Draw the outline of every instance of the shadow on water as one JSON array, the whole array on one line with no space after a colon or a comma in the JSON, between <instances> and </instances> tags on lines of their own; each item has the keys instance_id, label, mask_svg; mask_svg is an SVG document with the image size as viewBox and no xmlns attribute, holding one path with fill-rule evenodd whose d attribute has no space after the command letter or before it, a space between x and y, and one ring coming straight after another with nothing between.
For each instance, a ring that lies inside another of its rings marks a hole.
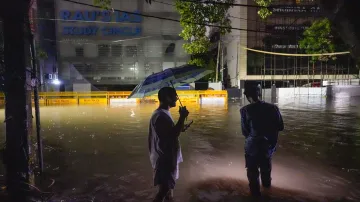
<instances>
[{"instance_id":1,"label":"shadow on water","mask_svg":"<svg viewBox=\"0 0 360 202\"><path fill-rule=\"evenodd\" d=\"M46 139L43 141L44 149L43 147L44 159L44 171L41 177L37 178L40 181L36 182L44 189L48 189L56 192L56 189L62 190L67 188L65 184L61 183L61 181L56 181L55 179L61 178L69 183L72 183L72 173L69 173L69 169L72 165L67 164L67 153L64 148L62 144L55 142L51 142ZM67 176L62 174L67 173ZM55 184L56 182L56 186L52 186Z\"/></svg>"},{"instance_id":2,"label":"shadow on water","mask_svg":"<svg viewBox=\"0 0 360 202\"><path fill-rule=\"evenodd\" d=\"M251 197L248 189L248 185L246 181L236 179L228 178L214 178L202 181L192 184L189 190L192 195L192 197L190 201L195 202L246 202L259 201L268 202L272 201L281 202L291 201L306 202L313 202L336 201L340 202L351 201L343 198L316 197L305 192L297 191L292 190L283 188L275 187L266 190L262 190L262 196L258 198Z\"/></svg>"}]
</instances>

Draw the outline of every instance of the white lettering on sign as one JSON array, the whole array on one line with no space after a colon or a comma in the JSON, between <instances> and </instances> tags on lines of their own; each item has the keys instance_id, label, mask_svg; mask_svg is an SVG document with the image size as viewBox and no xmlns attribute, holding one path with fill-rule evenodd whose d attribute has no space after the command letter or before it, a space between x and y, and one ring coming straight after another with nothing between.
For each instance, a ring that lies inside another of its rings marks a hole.
<instances>
[{"instance_id":1,"label":"white lettering on sign","mask_svg":"<svg viewBox=\"0 0 360 202\"><path fill-rule=\"evenodd\" d=\"M287 49L287 48L291 49L295 49L299 48L299 45L285 45L275 44L271 46L273 47L271 48L278 49Z\"/></svg>"}]
</instances>

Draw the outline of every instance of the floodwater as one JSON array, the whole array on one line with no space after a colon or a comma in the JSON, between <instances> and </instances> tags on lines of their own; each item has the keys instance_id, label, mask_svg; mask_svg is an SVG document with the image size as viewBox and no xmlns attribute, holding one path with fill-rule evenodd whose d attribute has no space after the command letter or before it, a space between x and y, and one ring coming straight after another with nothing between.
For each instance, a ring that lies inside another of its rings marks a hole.
<instances>
[{"instance_id":1,"label":"floodwater","mask_svg":"<svg viewBox=\"0 0 360 202\"><path fill-rule=\"evenodd\" d=\"M127 105L113 106L49 106L41 108L42 133L44 140L44 155L46 182L55 194L53 201L151 201L156 191L152 184L152 171L149 160L147 146L148 123L152 112L157 106L153 104ZM285 124L285 131L281 133L278 148L273 160L273 186L289 190L302 191L311 195L339 198L344 197L356 201L360 200L360 150L360 98L337 98L333 100L306 97L276 100L282 113ZM190 196L188 189L192 184L202 180L217 178L231 178L246 181L246 171L244 166L243 149L244 139L241 133L239 108L246 103L242 101L238 103L230 103L226 106L222 105L189 105L190 116L188 120L194 120L192 127L181 136L181 141L184 160L180 167L180 177L175 192L175 196L179 202L187 201ZM178 116L175 108L172 112L175 121ZM4 136L4 130L0 130L2 140ZM1 119L4 113L0 111Z\"/></svg>"}]
</instances>

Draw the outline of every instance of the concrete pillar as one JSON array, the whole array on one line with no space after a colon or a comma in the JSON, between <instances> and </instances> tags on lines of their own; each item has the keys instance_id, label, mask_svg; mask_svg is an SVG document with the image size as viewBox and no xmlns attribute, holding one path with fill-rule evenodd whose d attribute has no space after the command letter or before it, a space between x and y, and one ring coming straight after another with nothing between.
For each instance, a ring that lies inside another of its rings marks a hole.
<instances>
[{"instance_id":1,"label":"concrete pillar","mask_svg":"<svg viewBox=\"0 0 360 202\"><path fill-rule=\"evenodd\" d=\"M225 38L224 47L225 45L227 54L225 59L227 64L228 72L228 73L230 77L231 86L239 86L239 81L238 83L239 77L239 51L240 39L243 38L241 31L237 30L232 30ZM236 27L238 28L245 25L247 28L246 20L243 20L240 18L247 19L247 13L244 18L244 14L240 11L242 11L241 7L235 6L231 8L230 8L228 12L230 16L231 15L235 18L231 18L231 25L232 27ZM235 3L243 3L243 1L241 0L236 0ZM226 74L225 77L227 76Z\"/></svg>"},{"instance_id":2,"label":"concrete pillar","mask_svg":"<svg viewBox=\"0 0 360 202\"><path fill-rule=\"evenodd\" d=\"M62 62L61 64L61 68L59 68L59 76L61 80L69 80L70 78L70 64L67 62Z\"/></svg>"},{"instance_id":3,"label":"concrete pillar","mask_svg":"<svg viewBox=\"0 0 360 202\"><path fill-rule=\"evenodd\" d=\"M271 88L271 101L272 103L276 103L277 95L277 91L276 86L274 83Z\"/></svg>"},{"instance_id":4,"label":"concrete pillar","mask_svg":"<svg viewBox=\"0 0 360 202\"><path fill-rule=\"evenodd\" d=\"M238 71L239 76L239 80L246 80L247 74L247 51L243 48L246 47L247 47L247 31L239 31L240 33L240 41L238 49L238 63L239 73ZM240 17L244 19L247 19L248 17L247 15L248 7L242 6L240 7L238 7L240 11ZM240 23L240 28L246 30L247 28L247 20L241 20ZM248 4L248 0L238 0L240 4Z\"/></svg>"},{"instance_id":5,"label":"concrete pillar","mask_svg":"<svg viewBox=\"0 0 360 202\"><path fill-rule=\"evenodd\" d=\"M328 85L327 87L326 85L326 97L330 97L329 98L333 97L333 86L332 85Z\"/></svg>"}]
</instances>

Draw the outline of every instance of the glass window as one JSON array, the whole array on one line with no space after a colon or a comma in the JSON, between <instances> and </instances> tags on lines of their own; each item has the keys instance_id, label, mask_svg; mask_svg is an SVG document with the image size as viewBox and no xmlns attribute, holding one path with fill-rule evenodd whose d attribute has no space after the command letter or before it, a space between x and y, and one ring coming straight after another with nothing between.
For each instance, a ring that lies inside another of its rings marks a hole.
<instances>
[{"instance_id":1,"label":"glass window","mask_svg":"<svg viewBox=\"0 0 360 202\"><path fill-rule=\"evenodd\" d=\"M108 65L110 64L104 63L101 63L97 64L97 71L102 72L104 72L108 70L110 66Z\"/></svg>"},{"instance_id":2,"label":"glass window","mask_svg":"<svg viewBox=\"0 0 360 202\"><path fill-rule=\"evenodd\" d=\"M98 50L100 58L101 57L106 57L110 56L110 46L105 44L101 44L103 45L98 45Z\"/></svg>"},{"instance_id":3,"label":"glass window","mask_svg":"<svg viewBox=\"0 0 360 202\"><path fill-rule=\"evenodd\" d=\"M126 49L126 56L129 57L133 57L137 56L137 46L127 46Z\"/></svg>"},{"instance_id":4,"label":"glass window","mask_svg":"<svg viewBox=\"0 0 360 202\"><path fill-rule=\"evenodd\" d=\"M162 63L150 63L149 66L149 74L152 74L157 73L163 70Z\"/></svg>"},{"instance_id":5,"label":"glass window","mask_svg":"<svg viewBox=\"0 0 360 202\"><path fill-rule=\"evenodd\" d=\"M112 56L117 57L119 57L123 55L122 46L121 44L116 44L118 45L113 45L111 46Z\"/></svg>"},{"instance_id":6,"label":"glass window","mask_svg":"<svg viewBox=\"0 0 360 202\"><path fill-rule=\"evenodd\" d=\"M84 64L78 64L80 63L76 64L73 64L74 68L78 71L81 72L85 70L85 68Z\"/></svg>"},{"instance_id":7,"label":"glass window","mask_svg":"<svg viewBox=\"0 0 360 202\"><path fill-rule=\"evenodd\" d=\"M82 47L76 47L75 50L76 57L83 57L84 55L84 48Z\"/></svg>"},{"instance_id":8,"label":"glass window","mask_svg":"<svg viewBox=\"0 0 360 202\"><path fill-rule=\"evenodd\" d=\"M166 47L165 54L166 55L173 55L174 53L175 47L175 43L171 43Z\"/></svg>"},{"instance_id":9,"label":"glass window","mask_svg":"<svg viewBox=\"0 0 360 202\"><path fill-rule=\"evenodd\" d=\"M91 64L85 64L84 74L85 73L92 73L94 70L94 66Z\"/></svg>"}]
</instances>

